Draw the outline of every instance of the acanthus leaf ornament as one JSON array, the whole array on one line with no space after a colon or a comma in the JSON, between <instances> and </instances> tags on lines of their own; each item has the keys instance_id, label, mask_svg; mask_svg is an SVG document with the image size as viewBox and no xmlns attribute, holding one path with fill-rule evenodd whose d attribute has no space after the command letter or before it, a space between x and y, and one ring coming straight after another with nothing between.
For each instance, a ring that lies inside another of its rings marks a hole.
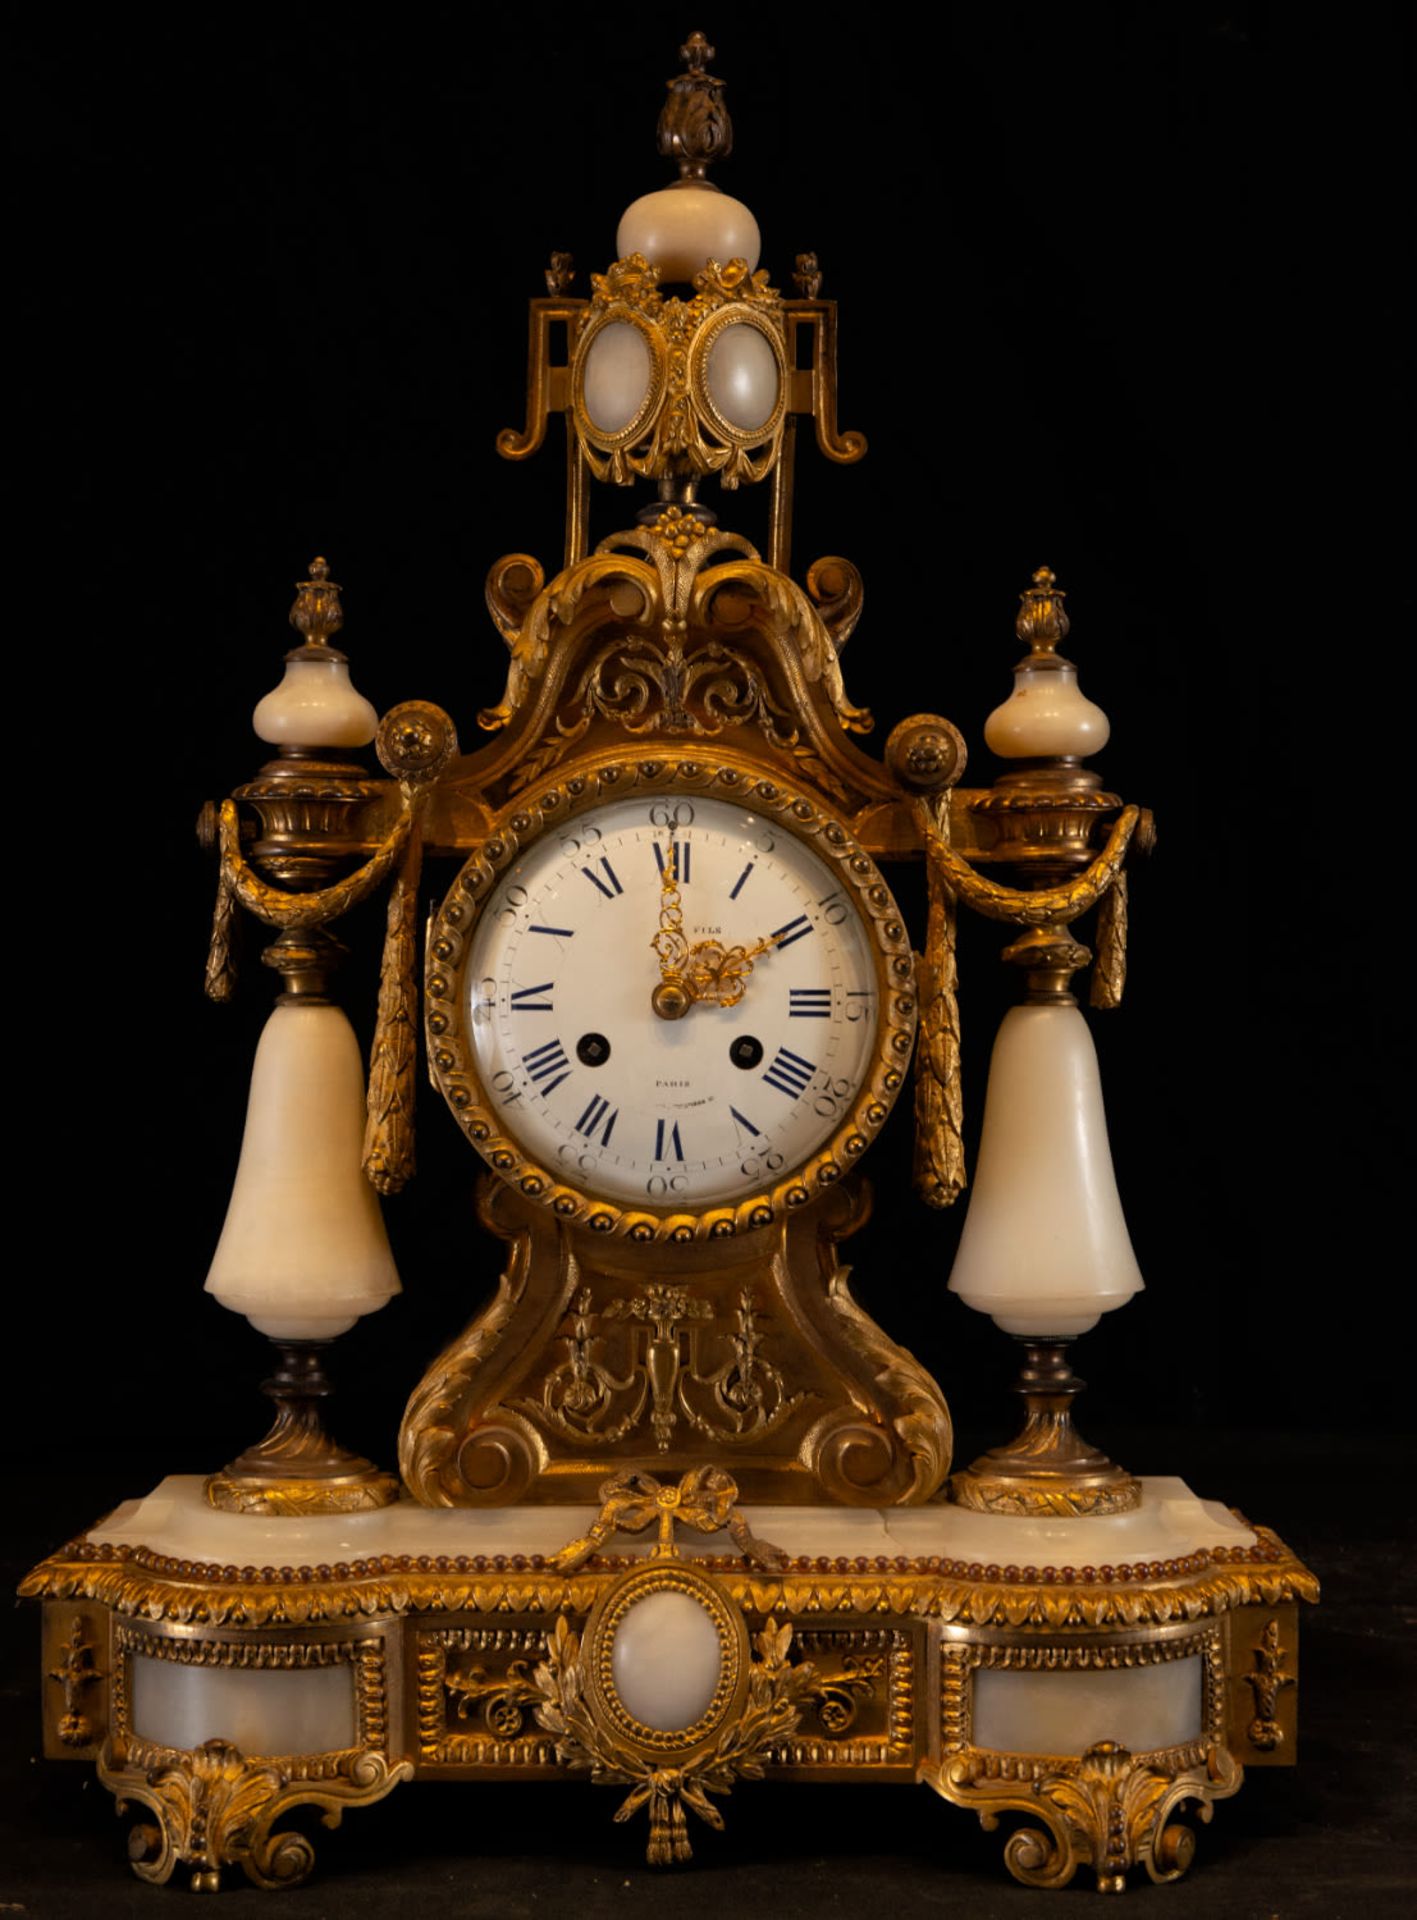
<instances>
[{"instance_id":1,"label":"acanthus leaf ornament","mask_svg":"<svg viewBox=\"0 0 1417 1920\"><path fill-rule=\"evenodd\" d=\"M1068 1885L1081 1865L1093 1868L1099 1892L1122 1892L1128 1869L1139 1863L1155 1883L1179 1879L1194 1858L1194 1836L1188 1828L1174 1823L1172 1817L1190 1801L1203 1823L1211 1820L1213 1801L1233 1795L1242 1784L1242 1770L1226 1748L1215 1745L1198 1765L1174 1772L1133 1754L1114 1741L1095 1743L1076 1761L1051 1763L1027 1788L1015 1780L993 1778L970 1757L950 1761L933 1781L946 1797L975 1808L986 1832L997 1829L1000 1812L1028 1814L1038 1824L1017 1828L1007 1839L1003 1856L1011 1876L1029 1887L1055 1889Z\"/></svg>"},{"instance_id":2,"label":"acanthus leaf ornament","mask_svg":"<svg viewBox=\"0 0 1417 1920\"><path fill-rule=\"evenodd\" d=\"M602 542L593 555L539 590L529 601L509 598L500 583L510 574L526 589L534 577L524 556L512 556L493 570L488 593L511 653L504 699L478 717L485 730L500 731L534 701L560 631L580 628L586 607L606 603L596 626L610 635L576 651L573 675L563 668L555 690L563 695L523 745L509 791L526 789L561 762L597 716L615 721L634 737L661 733L709 738L752 725L771 747L784 750L839 801L849 793L810 717L813 689L820 688L836 726L850 733L870 730L871 714L846 696L839 656L861 604L859 575L843 560L826 561L813 584L826 596L820 609L800 587L764 563L742 536L715 530L689 512L670 505L650 527L629 529ZM779 691L760 643L746 644L757 634L772 637L770 658L787 680Z\"/></svg>"},{"instance_id":3,"label":"acanthus leaf ornament","mask_svg":"<svg viewBox=\"0 0 1417 1920\"><path fill-rule=\"evenodd\" d=\"M380 1801L414 1771L408 1761L391 1766L381 1752L354 1755L339 1776L323 1780L291 1779L279 1763L248 1759L232 1742L217 1737L190 1752L173 1754L136 1773L110 1741L98 1763L98 1777L114 1794L120 1815L136 1803L154 1815L156 1825L138 1824L130 1834L129 1855L134 1872L149 1883L166 1884L180 1865L189 1870L192 1891L215 1892L225 1865L239 1865L253 1885L268 1890L301 1885L314 1865L314 1847L302 1832L272 1830L284 1815L303 1804L320 1808L325 1826L338 1826L344 1809Z\"/></svg>"}]
</instances>

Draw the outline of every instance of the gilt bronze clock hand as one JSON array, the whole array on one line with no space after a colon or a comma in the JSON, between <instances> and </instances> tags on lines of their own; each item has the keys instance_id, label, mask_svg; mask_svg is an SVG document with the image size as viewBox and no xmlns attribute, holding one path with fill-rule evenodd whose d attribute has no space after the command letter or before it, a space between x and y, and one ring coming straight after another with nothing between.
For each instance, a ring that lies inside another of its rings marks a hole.
<instances>
[{"instance_id":1,"label":"gilt bronze clock hand","mask_svg":"<svg viewBox=\"0 0 1417 1920\"><path fill-rule=\"evenodd\" d=\"M676 844L671 836L668 854L661 864L661 898L659 926L650 943L660 964L661 980L651 994L652 1009L661 1019L672 1020L682 1018L690 1009L695 996L685 977L685 968L692 952L683 930L682 900L678 884L678 860Z\"/></svg>"},{"instance_id":2,"label":"gilt bronze clock hand","mask_svg":"<svg viewBox=\"0 0 1417 1920\"><path fill-rule=\"evenodd\" d=\"M675 842L671 838L668 855L662 862L659 926L650 943L659 960L662 977L666 981L676 978L690 950L683 928L682 900L678 884L678 862Z\"/></svg>"},{"instance_id":3,"label":"gilt bronze clock hand","mask_svg":"<svg viewBox=\"0 0 1417 1920\"><path fill-rule=\"evenodd\" d=\"M697 1001L728 1008L737 1004L743 997L754 959L777 947L776 934L749 946L724 947L720 941L708 939L690 945L683 930L682 898L678 884L679 865L676 842L671 838L667 856L662 860L660 924L650 943L660 963L661 981L650 996L655 1013L665 1019L681 1019Z\"/></svg>"}]
</instances>

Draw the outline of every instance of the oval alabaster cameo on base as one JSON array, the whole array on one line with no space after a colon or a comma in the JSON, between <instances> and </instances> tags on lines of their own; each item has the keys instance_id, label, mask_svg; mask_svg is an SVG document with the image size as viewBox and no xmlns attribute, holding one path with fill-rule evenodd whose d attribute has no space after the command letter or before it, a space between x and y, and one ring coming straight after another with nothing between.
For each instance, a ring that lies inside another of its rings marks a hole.
<instances>
[{"instance_id":1,"label":"oval alabaster cameo on base","mask_svg":"<svg viewBox=\"0 0 1417 1920\"><path fill-rule=\"evenodd\" d=\"M683 1562L666 1558L633 1569L603 1592L591 1612L581 1646L586 1700L593 1714L619 1739L648 1754L681 1756L713 1742L726 1722L740 1710L750 1666L748 1632L743 1615L712 1577Z\"/></svg>"},{"instance_id":2,"label":"oval alabaster cameo on base","mask_svg":"<svg viewBox=\"0 0 1417 1920\"><path fill-rule=\"evenodd\" d=\"M611 1647L611 1676L615 1691L628 1713L658 1732L679 1732L700 1722L712 1704L722 1676L723 1660L717 1623L697 1598L678 1590L650 1592L633 1603L616 1628Z\"/></svg>"}]
</instances>

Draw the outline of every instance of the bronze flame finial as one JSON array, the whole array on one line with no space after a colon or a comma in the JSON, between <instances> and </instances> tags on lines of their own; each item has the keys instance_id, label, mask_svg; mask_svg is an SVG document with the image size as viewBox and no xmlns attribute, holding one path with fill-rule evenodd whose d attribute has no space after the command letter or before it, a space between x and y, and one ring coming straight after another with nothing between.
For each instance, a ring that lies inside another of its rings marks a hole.
<instances>
[{"instance_id":1,"label":"bronze flame finial","mask_svg":"<svg viewBox=\"0 0 1417 1920\"><path fill-rule=\"evenodd\" d=\"M677 160L682 180L712 187L705 177L708 164L726 157L732 152L732 127L725 102L723 82L707 72L707 63L715 57L715 50L703 33L693 32L679 52L687 70L665 82L669 92L658 122L658 150L663 156Z\"/></svg>"},{"instance_id":2,"label":"bronze flame finial","mask_svg":"<svg viewBox=\"0 0 1417 1920\"><path fill-rule=\"evenodd\" d=\"M1016 620L1016 632L1020 640L1028 644L1035 656L1053 656L1056 648L1069 632L1070 624L1062 605L1065 595L1056 585L1056 578L1051 569L1042 566L1034 573L1032 586L1021 595L1021 610Z\"/></svg>"},{"instance_id":3,"label":"bronze flame finial","mask_svg":"<svg viewBox=\"0 0 1417 1920\"><path fill-rule=\"evenodd\" d=\"M310 565L309 578L297 584L297 596L289 616L290 624L302 635L306 646L325 647L344 624L340 598L341 586L329 578L329 565L325 557L317 556Z\"/></svg>"}]
</instances>

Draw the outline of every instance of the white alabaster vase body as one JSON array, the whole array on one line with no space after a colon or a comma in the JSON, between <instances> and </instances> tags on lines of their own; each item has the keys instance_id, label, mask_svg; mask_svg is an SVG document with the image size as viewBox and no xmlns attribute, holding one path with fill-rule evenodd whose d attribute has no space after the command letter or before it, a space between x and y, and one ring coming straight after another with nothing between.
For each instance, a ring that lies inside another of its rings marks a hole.
<instances>
[{"instance_id":1,"label":"white alabaster vase body","mask_svg":"<svg viewBox=\"0 0 1417 1920\"><path fill-rule=\"evenodd\" d=\"M1131 1246L1112 1167L1095 1049L1085 1021L1075 1003L1017 1005L1004 1018L993 1050L976 1178L949 1287L972 1308L990 1314L1005 1332L1042 1338L1075 1335L1094 1325L1100 1314L1125 1304L1144 1284Z\"/></svg>"},{"instance_id":2,"label":"white alabaster vase body","mask_svg":"<svg viewBox=\"0 0 1417 1920\"><path fill-rule=\"evenodd\" d=\"M1045 667L1021 666L1015 673L1015 686L1009 697L988 716L984 730L986 743L992 752L1005 759L1069 756L1085 758L1103 749L1110 735L1110 723L1104 711L1081 692L1076 669L1071 663L1057 662Z\"/></svg>"},{"instance_id":3,"label":"white alabaster vase body","mask_svg":"<svg viewBox=\"0 0 1417 1920\"><path fill-rule=\"evenodd\" d=\"M634 201L621 218L617 233L617 254L621 260L636 252L658 269L662 283L690 283L711 259L722 266L735 259L744 259L750 272L757 267L762 243L757 222L746 204L709 186L694 184L657 190Z\"/></svg>"},{"instance_id":4,"label":"white alabaster vase body","mask_svg":"<svg viewBox=\"0 0 1417 1920\"><path fill-rule=\"evenodd\" d=\"M259 702L253 713L253 728L258 738L272 745L349 749L367 745L374 737L379 720L375 709L352 685L347 661L339 654L311 648L288 659L282 681Z\"/></svg>"},{"instance_id":5,"label":"white alabaster vase body","mask_svg":"<svg viewBox=\"0 0 1417 1920\"><path fill-rule=\"evenodd\" d=\"M260 1331L280 1340L333 1338L401 1289L376 1196L363 1173L364 1075L358 1042L344 1013L332 1004L277 1005L265 1026L255 1058L242 1152L223 1232L205 1285L225 1306L248 1317Z\"/></svg>"}]
</instances>

